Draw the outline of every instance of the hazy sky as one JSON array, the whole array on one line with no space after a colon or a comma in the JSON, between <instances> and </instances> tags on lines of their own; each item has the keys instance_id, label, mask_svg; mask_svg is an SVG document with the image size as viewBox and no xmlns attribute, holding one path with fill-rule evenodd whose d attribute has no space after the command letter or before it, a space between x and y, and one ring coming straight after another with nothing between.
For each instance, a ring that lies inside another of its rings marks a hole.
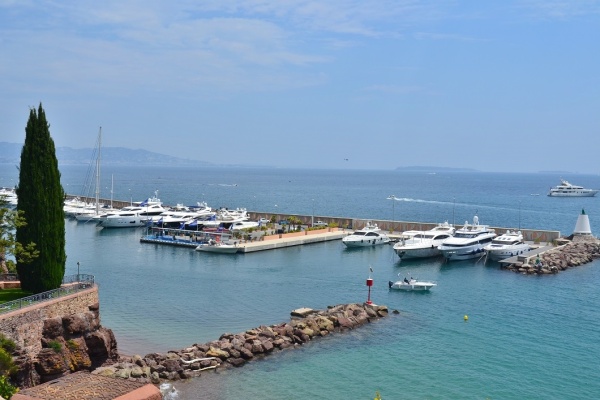
<instances>
[{"instance_id":1,"label":"hazy sky","mask_svg":"<svg viewBox=\"0 0 600 400\"><path fill-rule=\"evenodd\" d=\"M382 169L419 165L480 169L484 171L523 171L558 170L597 174L600 125L600 0L516 0L498 1L338 0L90 1L0 0L0 141L23 143L29 108L43 102L56 146L94 147L99 126L103 126L103 145L137 148L209 162L296 167Z\"/></svg>"}]
</instances>

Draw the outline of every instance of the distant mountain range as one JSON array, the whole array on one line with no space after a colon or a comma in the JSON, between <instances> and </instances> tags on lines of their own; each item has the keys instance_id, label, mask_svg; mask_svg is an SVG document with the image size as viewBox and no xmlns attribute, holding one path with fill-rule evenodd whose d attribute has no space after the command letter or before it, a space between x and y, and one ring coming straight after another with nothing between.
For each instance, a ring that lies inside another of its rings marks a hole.
<instances>
[{"instance_id":1,"label":"distant mountain range","mask_svg":"<svg viewBox=\"0 0 600 400\"><path fill-rule=\"evenodd\" d=\"M117 147L103 147L101 156L103 165L145 165L196 166L209 166L213 165L212 163L175 157L167 155L156 153L141 149L132 149ZM94 152L92 148L75 149L68 147L56 147L56 154L59 164L78 165L76 164L88 165ZM0 163L12 163L19 164L23 144L0 142Z\"/></svg>"}]
</instances>

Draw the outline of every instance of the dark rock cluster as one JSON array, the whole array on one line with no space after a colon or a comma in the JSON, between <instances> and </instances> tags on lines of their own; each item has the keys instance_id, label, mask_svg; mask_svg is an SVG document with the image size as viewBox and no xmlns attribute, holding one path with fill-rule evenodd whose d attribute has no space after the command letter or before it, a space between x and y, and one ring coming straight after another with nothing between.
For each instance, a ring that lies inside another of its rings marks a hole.
<instances>
[{"instance_id":1,"label":"dark rock cluster","mask_svg":"<svg viewBox=\"0 0 600 400\"><path fill-rule=\"evenodd\" d=\"M60 377L73 372L85 370L90 371L103 365L111 364L119 360L116 340L112 331L100 325L99 305L95 304L89 307L89 311L62 317L48 318L43 321L42 339L42 349L35 355L17 351L15 362L19 371L15 379L21 388L31 387Z\"/></svg>"},{"instance_id":2,"label":"dark rock cluster","mask_svg":"<svg viewBox=\"0 0 600 400\"><path fill-rule=\"evenodd\" d=\"M600 241L596 240L586 240L582 241L572 242L543 253L537 258L530 258L529 263L517 263L506 266L505 269L524 274L555 274L561 271L588 263L595 259L600 258Z\"/></svg>"},{"instance_id":3,"label":"dark rock cluster","mask_svg":"<svg viewBox=\"0 0 600 400\"><path fill-rule=\"evenodd\" d=\"M219 368L239 367L254 359L266 356L276 351L299 346L319 337L354 328L379 318L387 316L389 310L384 306L361 304L345 304L330 307L326 310L318 311L310 309L302 309L292 312L292 318L289 322L268 326L261 326L237 334L225 333L217 340L203 344L195 344L191 347L176 351L170 351L165 354L154 353L144 356L123 357L121 361L110 366L98 368L92 373L146 382L158 383L164 380L171 381L199 376L202 371Z\"/></svg>"}]
</instances>

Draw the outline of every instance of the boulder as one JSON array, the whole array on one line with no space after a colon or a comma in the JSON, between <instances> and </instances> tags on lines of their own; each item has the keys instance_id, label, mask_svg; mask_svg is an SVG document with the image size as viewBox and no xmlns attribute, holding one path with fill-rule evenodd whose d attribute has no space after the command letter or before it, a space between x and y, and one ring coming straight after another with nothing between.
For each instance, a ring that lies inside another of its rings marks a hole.
<instances>
[{"instance_id":1,"label":"boulder","mask_svg":"<svg viewBox=\"0 0 600 400\"><path fill-rule=\"evenodd\" d=\"M54 318L48 318L43 321L42 336L46 338L53 339L64 335L63 321L61 317L56 317Z\"/></svg>"},{"instance_id":2,"label":"boulder","mask_svg":"<svg viewBox=\"0 0 600 400\"><path fill-rule=\"evenodd\" d=\"M69 370L63 351L57 351L52 348L44 348L38 353L35 367L43 382L53 379L55 376L63 374Z\"/></svg>"},{"instance_id":3,"label":"boulder","mask_svg":"<svg viewBox=\"0 0 600 400\"><path fill-rule=\"evenodd\" d=\"M85 313L79 313L64 317L62 319L65 330L69 335L84 334L92 330L90 326L90 321L88 317Z\"/></svg>"}]
</instances>

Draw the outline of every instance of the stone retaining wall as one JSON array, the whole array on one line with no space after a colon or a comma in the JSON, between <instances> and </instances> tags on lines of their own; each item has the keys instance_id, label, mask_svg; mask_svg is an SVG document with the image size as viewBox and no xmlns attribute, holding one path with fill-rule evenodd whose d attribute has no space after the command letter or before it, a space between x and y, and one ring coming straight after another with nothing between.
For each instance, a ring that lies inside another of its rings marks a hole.
<instances>
[{"instance_id":1,"label":"stone retaining wall","mask_svg":"<svg viewBox=\"0 0 600 400\"><path fill-rule=\"evenodd\" d=\"M44 324L44 320L52 318L88 312L90 307L99 302L98 289L97 285L73 294L39 303L17 310L4 314L0 315L0 333L13 340L19 348L30 354L37 354L42 348L42 335Z\"/></svg>"}]
</instances>

